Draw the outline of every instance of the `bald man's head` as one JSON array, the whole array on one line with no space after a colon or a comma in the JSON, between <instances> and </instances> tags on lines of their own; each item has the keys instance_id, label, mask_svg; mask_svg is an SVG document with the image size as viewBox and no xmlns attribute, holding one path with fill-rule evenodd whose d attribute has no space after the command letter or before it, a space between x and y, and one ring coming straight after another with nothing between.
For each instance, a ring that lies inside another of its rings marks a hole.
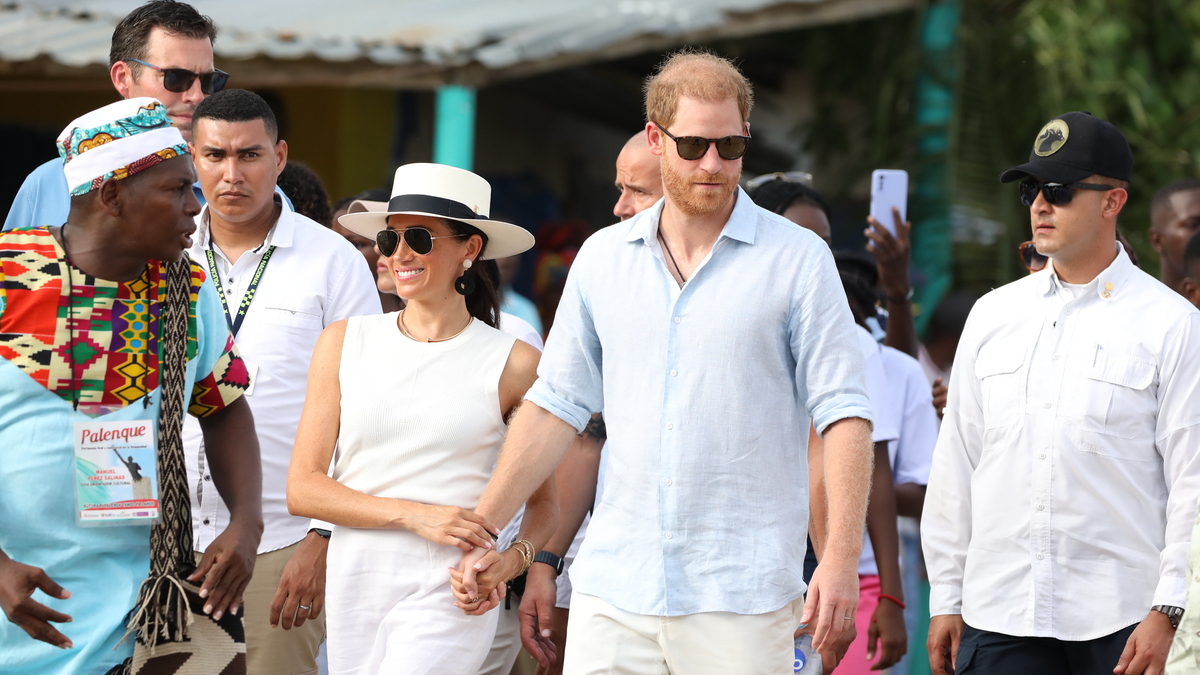
<instances>
[{"instance_id":1,"label":"bald man's head","mask_svg":"<svg viewBox=\"0 0 1200 675\"><path fill-rule=\"evenodd\" d=\"M625 220L650 207L662 197L663 191L659 158L651 152L646 132L642 131L629 138L618 157L616 163L616 185L621 195L613 210L614 214L621 220Z\"/></svg>"}]
</instances>

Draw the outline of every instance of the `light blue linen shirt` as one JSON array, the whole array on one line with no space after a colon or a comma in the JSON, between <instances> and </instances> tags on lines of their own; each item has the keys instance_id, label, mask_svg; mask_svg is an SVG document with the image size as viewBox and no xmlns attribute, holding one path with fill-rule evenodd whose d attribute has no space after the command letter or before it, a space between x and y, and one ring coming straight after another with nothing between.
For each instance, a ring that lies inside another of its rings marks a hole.
<instances>
[{"instance_id":1,"label":"light blue linen shirt","mask_svg":"<svg viewBox=\"0 0 1200 675\"><path fill-rule=\"evenodd\" d=\"M849 417L872 419L863 377L864 359L830 250L813 233L756 206L740 188L733 211L712 251L681 289L671 276L656 238L663 201L629 220L597 232L582 247L570 271L535 383L525 398L581 430L592 413L603 410L609 435L604 490L571 573L574 590L601 598L620 609L642 615L673 616L719 611L756 615L777 610L804 594L803 569L808 518L807 445L810 419L821 434L831 423Z\"/></svg>"},{"instance_id":2,"label":"light blue linen shirt","mask_svg":"<svg viewBox=\"0 0 1200 675\"><path fill-rule=\"evenodd\" d=\"M55 226L65 223L70 209L70 191L63 169L62 159L52 159L41 165L27 176L11 205L2 230L7 231L20 228L33 228L48 225ZM194 194L202 207L206 202L198 181L193 187ZM276 191L292 206L290 199L276 186Z\"/></svg>"}]
</instances>

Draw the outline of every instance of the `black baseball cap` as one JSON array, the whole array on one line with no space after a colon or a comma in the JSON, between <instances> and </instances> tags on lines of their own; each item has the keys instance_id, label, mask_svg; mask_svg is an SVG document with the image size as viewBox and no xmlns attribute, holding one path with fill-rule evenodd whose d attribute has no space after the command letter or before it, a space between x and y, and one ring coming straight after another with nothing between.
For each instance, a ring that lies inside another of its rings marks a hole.
<instances>
[{"instance_id":1,"label":"black baseball cap","mask_svg":"<svg viewBox=\"0 0 1200 675\"><path fill-rule=\"evenodd\" d=\"M1115 126L1086 112L1069 112L1055 118L1042 127L1035 139L1028 163L1010 168L1001 174L1000 182L1008 183L1030 176L1044 182L1063 183L1079 182L1095 174L1128 182L1132 179L1133 157L1127 140Z\"/></svg>"}]
</instances>

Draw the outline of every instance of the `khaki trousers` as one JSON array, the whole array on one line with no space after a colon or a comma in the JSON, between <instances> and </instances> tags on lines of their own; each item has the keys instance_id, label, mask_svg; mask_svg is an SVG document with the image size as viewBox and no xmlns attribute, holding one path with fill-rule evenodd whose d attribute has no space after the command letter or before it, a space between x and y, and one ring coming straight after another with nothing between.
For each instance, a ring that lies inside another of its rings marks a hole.
<instances>
[{"instance_id":1,"label":"khaki trousers","mask_svg":"<svg viewBox=\"0 0 1200 675\"><path fill-rule=\"evenodd\" d=\"M734 672L745 675L792 675L794 662L794 633L800 622L804 600L800 597L776 612L757 615L742 615L726 612L713 612L671 617L639 615L623 611L596 597L575 592L571 599L564 669L564 675L725 675Z\"/></svg>"},{"instance_id":2,"label":"khaki trousers","mask_svg":"<svg viewBox=\"0 0 1200 675\"><path fill-rule=\"evenodd\" d=\"M286 564L300 546L299 542L291 546L257 556L253 575L243 595L243 618L247 648L247 672L254 675L314 675L318 672L317 659L321 643L325 640L325 612L314 619L306 620L303 626L286 631L280 627L270 628L269 611ZM200 561L202 553L195 553L196 561Z\"/></svg>"}]
</instances>

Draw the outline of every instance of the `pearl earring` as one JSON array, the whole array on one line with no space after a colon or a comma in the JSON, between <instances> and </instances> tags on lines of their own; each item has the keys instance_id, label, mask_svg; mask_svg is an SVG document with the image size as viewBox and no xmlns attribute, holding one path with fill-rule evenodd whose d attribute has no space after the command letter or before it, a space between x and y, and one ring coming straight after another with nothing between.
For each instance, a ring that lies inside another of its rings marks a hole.
<instances>
[{"instance_id":1,"label":"pearl earring","mask_svg":"<svg viewBox=\"0 0 1200 675\"><path fill-rule=\"evenodd\" d=\"M471 259L467 259L463 261L464 269L465 269L469 270L472 266L473 262Z\"/></svg>"}]
</instances>

